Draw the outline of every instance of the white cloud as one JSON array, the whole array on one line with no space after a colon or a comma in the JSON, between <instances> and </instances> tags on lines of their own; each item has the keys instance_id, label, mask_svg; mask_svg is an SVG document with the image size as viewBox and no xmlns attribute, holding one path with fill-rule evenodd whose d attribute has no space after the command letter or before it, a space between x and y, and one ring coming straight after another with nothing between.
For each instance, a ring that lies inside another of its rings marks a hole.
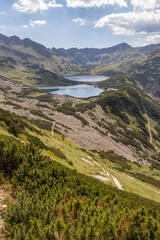
<instances>
[{"instance_id":1,"label":"white cloud","mask_svg":"<svg viewBox=\"0 0 160 240\"><path fill-rule=\"evenodd\" d=\"M116 4L120 6L121 7L127 7L127 1L125 0L66 0L68 8L69 7L74 7L72 8L83 7L99 7L107 5L114 5Z\"/></svg>"},{"instance_id":2,"label":"white cloud","mask_svg":"<svg viewBox=\"0 0 160 240\"><path fill-rule=\"evenodd\" d=\"M134 41L134 44L131 45L136 47L138 46L140 47L145 46L151 44L156 44L160 43L160 35L158 34L156 35L150 35L146 37L140 38L139 37L135 43Z\"/></svg>"},{"instance_id":3,"label":"white cloud","mask_svg":"<svg viewBox=\"0 0 160 240\"><path fill-rule=\"evenodd\" d=\"M159 43L160 43L160 35L150 35L152 36L147 36L145 39L146 42L154 44Z\"/></svg>"},{"instance_id":4,"label":"white cloud","mask_svg":"<svg viewBox=\"0 0 160 240\"><path fill-rule=\"evenodd\" d=\"M49 1L45 0L18 0L18 2L14 3L13 6L17 11L24 13L33 13L38 11L39 10L41 11L46 10L51 7L53 8L57 7L61 7L64 5L60 4L58 4L57 5L56 0L47 0Z\"/></svg>"},{"instance_id":5,"label":"white cloud","mask_svg":"<svg viewBox=\"0 0 160 240\"><path fill-rule=\"evenodd\" d=\"M131 0L131 4L132 4L134 8L143 10L152 9L152 10L160 7L160 0Z\"/></svg>"},{"instance_id":6,"label":"white cloud","mask_svg":"<svg viewBox=\"0 0 160 240\"><path fill-rule=\"evenodd\" d=\"M20 25L20 27L24 28L28 28L28 25Z\"/></svg>"},{"instance_id":7,"label":"white cloud","mask_svg":"<svg viewBox=\"0 0 160 240\"><path fill-rule=\"evenodd\" d=\"M36 21L30 20L29 24L32 28L33 27L37 25L39 26L47 24L46 23L46 21L44 20L34 20Z\"/></svg>"},{"instance_id":8,"label":"white cloud","mask_svg":"<svg viewBox=\"0 0 160 240\"><path fill-rule=\"evenodd\" d=\"M86 25L87 21L85 19L81 18L75 18L77 19L72 19L72 21L78 23L82 26L82 25Z\"/></svg>"},{"instance_id":9,"label":"white cloud","mask_svg":"<svg viewBox=\"0 0 160 240\"><path fill-rule=\"evenodd\" d=\"M44 20L34 20L36 21L30 20L27 26L25 23L24 25L20 25L21 28L25 28L26 29L30 27L41 26L45 25L47 22Z\"/></svg>"},{"instance_id":10,"label":"white cloud","mask_svg":"<svg viewBox=\"0 0 160 240\"><path fill-rule=\"evenodd\" d=\"M139 33L152 33L159 32L160 30L160 10L156 10L154 11L131 12L127 13L111 14L104 17L100 19L95 23L95 27L101 27L108 26L112 28L114 34L117 35L133 35Z\"/></svg>"},{"instance_id":11,"label":"white cloud","mask_svg":"<svg viewBox=\"0 0 160 240\"><path fill-rule=\"evenodd\" d=\"M0 12L1 15L5 15L7 13L3 11L4 12Z\"/></svg>"},{"instance_id":12,"label":"white cloud","mask_svg":"<svg viewBox=\"0 0 160 240\"><path fill-rule=\"evenodd\" d=\"M0 27L2 29L6 29L6 26L2 25Z\"/></svg>"}]
</instances>

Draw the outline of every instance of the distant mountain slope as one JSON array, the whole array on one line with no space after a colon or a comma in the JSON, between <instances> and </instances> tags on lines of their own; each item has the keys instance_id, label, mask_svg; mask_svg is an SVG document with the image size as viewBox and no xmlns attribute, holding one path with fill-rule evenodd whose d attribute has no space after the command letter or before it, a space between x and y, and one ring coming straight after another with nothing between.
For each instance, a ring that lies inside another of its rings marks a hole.
<instances>
[{"instance_id":1,"label":"distant mountain slope","mask_svg":"<svg viewBox=\"0 0 160 240\"><path fill-rule=\"evenodd\" d=\"M4 43L4 45L8 45L12 47L17 46L25 47L26 48L30 48L36 52L37 53L43 56L48 58L52 56L52 54L51 54L49 49L48 49L44 46L41 44L37 43L33 41L28 38L26 38L23 40L22 41L19 37L15 36L7 37L1 34L0 35L0 42L3 46ZM20 50L23 51L23 49Z\"/></svg>"},{"instance_id":2,"label":"distant mountain slope","mask_svg":"<svg viewBox=\"0 0 160 240\"><path fill-rule=\"evenodd\" d=\"M129 67L128 73L138 82L140 82L142 86L144 86L146 90L153 93L157 96L160 97L160 49L159 51L155 51L154 55L149 56L146 60L139 64L140 63L131 64Z\"/></svg>"},{"instance_id":3,"label":"distant mountain slope","mask_svg":"<svg viewBox=\"0 0 160 240\"><path fill-rule=\"evenodd\" d=\"M46 85L50 84L55 85L66 85L70 82L55 74L71 73L78 74L94 74L99 75L114 76L119 74L123 75L130 74L135 82L140 86L144 87L147 91L149 90L159 96L159 71L160 67L159 63L160 51L160 44L150 45L143 47L138 47L134 48L125 43L122 43L112 47L99 49L95 48L83 48L85 49L72 48L66 50L62 48L57 49L55 48L50 49L27 38L23 40L15 36L9 37L0 34L0 73L2 76L9 77L14 80L22 82L29 85Z\"/></svg>"},{"instance_id":4,"label":"distant mountain slope","mask_svg":"<svg viewBox=\"0 0 160 240\"><path fill-rule=\"evenodd\" d=\"M101 59L102 56L109 54L109 55L114 54L117 52L125 52L133 49L132 48L132 47L125 43L121 43L123 44L119 44L113 47L99 49L95 48L85 48L83 49L73 48L66 50L62 48L58 49L54 48L52 48L53 53L57 56L63 57L66 58L72 58L75 64L82 65L90 63L96 63L97 61L97 60Z\"/></svg>"},{"instance_id":5,"label":"distant mountain slope","mask_svg":"<svg viewBox=\"0 0 160 240\"><path fill-rule=\"evenodd\" d=\"M108 65L98 66L94 69L92 71L93 73L100 74L108 76L125 75L131 76L133 80L134 86L136 83L136 85L144 88L144 90L153 94L158 97L160 97L160 45L158 44L157 46L153 46L141 48L139 50L146 54L141 56L143 57L141 58L137 57L129 59L129 56L126 56L126 61L125 61L118 59L117 63L113 64L109 61Z\"/></svg>"},{"instance_id":6,"label":"distant mountain slope","mask_svg":"<svg viewBox=\"0 0 160 240\"><path fill-rule=\"evenodd\" d=\"M104 55L113 55L119 53L125 53L134 51L132 47L125 43L120 44L113 47L100 49L92 48L87 48L81 49L73 48L66 50L62 48L60 49L53 48L49 49L44 46L33 41L27 38L23 40L15 36L9 37L3 36L5 35L0 34L0 52L1 56L6 57L10 57L14 58L18 61L22 61L22 63L26 63L26 61L32 62L33 60L37 62L37 64L42 64L47 70L58 71L66 71L65 66L67 63L70 67L84 65L92 63L98 64L97 63L98 60L105 61Z\"/></svg>"},{"instance_id":7,"label":"distant mountain slope","mask_svg":"<svg viewBox=\"0 0 160 240\"><path fill-rule=\"evenodd\" d=\"M66 79L51 71L47 70L42 66L36 63L31 63L27 62L22 64L14 57L15 58L9 57L0 57L0 76L9 78L15 81L21 82L24 84L32 86L46 86L46 85L50 86L55 86L72 85L76 83L74 82ZM19 53L18 54L21 58L22 56L23 62L28 55Z\"/></svg>"},{"instance_id":8,"label":"distant mountain slope","mask_svg":"<svg viewBox=\"0 0 160 240\"><path fill-rule=\"evenodd\" d=\"M7 37L1 34L0 37L0 75L11 78L11 79L16 81L20 81L25 84L30 85L67 85L72 83L66 79L62 77L57 75L57 63L60 69L61 68L59 60L55 60L51 50L29 39L22 40L15 36L11 37Z\"/></svg>"}]
</instances>

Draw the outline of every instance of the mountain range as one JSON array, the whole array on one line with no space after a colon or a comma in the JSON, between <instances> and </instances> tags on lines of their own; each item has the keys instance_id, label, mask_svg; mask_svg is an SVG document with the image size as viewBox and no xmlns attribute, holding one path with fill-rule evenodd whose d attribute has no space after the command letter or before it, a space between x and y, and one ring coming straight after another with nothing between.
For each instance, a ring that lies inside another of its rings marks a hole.
<instances>
[{"instance_id":1,"label":"mountain range","mask_svg":"<svg viewBox=\"0 0 160 240\"><path fill-rule=\"evenodd\" d=\"M20 81L28 85L64 85L71 84L68 80L63 78L62 75L70 73L77 74L87 74L104 75L109 77L119 75L130 75L136 83L142 88L158 97L159 95L159 84L160 80L159 76L160 48L160 44L150 45L142 47L132 47L125 43L122 43L113 47L100 49L94 48L83 48L85 49L72 48L66 50L62 48L57 49L55 48L50 49L27 38L23 40L15 36L9 37L0 34L0 71L1 75L17 81Z\"/></svg>"}]
</instances>

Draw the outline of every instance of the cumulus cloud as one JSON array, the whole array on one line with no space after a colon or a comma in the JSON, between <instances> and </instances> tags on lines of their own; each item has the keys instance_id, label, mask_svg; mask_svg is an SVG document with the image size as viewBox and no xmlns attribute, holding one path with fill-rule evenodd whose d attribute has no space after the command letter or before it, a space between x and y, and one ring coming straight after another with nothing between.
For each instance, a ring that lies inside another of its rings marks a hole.
<instances>
[{"instance_id":1,"label":"cumulus cloud","mask_svg":"<svg viewBox=\"0 0 160 240\"><path fill-rule=\"evenodd\" d=\"M132 4L134 8L143 10L152 9L152 10L160 7L160 0L131 0L131 4Z\"/></svg>"},{"instance_id":2,"label":"cumulus cloud","mask_svg":"<svg viewBox=\"0 0 160 240\"><path fill-rule=\"evenodd\" d=\"M101 27L108 26L112 28L114 34L117 35L133 35L139 33L152 33L159 32L160 30L160 10L154 10L156 11L151 11L131 12L127 13L111 14L106 16L100 19L95 23L95 27Z\"/></svg>"},{"instance_id":3,"label":"cumulus cloud","mask_svg":"<svg viewBox=\"0 0 160 240\"><path fill-rule=\"evenodd\" d=\"M78 23L82 26L85 25L86 25L87 21L85 19L81 18L75 18L77 19L72 19L73 22Z\"/></svg>"},{"instance_id":4,"label":"cumulus cloud","mask_svg":"<svg viewBox=\"0 0 160 240\"><path fill-rule=\"evenodd\" d=\"M72 8L83 7L99 7L107 5L114 5L116 4L120 6L121 7L127 7L127 1L125 0L66 0L68 8L69 7L74 7Z\"/></svg>"},{"instance_id":5,"label":"cumulus cloud","mask_svg":"<svg viewBox=\"0 0 160 240\"><path fill-rule=\"evenodd\" d=\"M38 11L39 10L41 11L49 9L50 7L53 8L57 7L61 7L64 5L60 4L58 4L57 5L56 0L47 0L49 1L45 0L17 0L19 1L13 4L13 8L20 12L25 13L33 13Z\"/></svg>"},{"instance_id":6,"label":"cumulus cloud","mask_svg":"<svg viewBox=\"0 0 160 240\"><path fill-rule=\"evenodd\" d=\"M30 20L29 25L32 27L37 26L35 25L41 26L46 24L46 21L44 20L34 20L36 21Z\"/></svg>"},{"instance_id":7,"label":"cumulus cloud","mask_svg":"<svg viewBox=\"0 0 160 240\"><path fill-rule=\"evenodd\" d=\"M150 35L152 36L147 36L145 39L146 42L154 44L159 43L160 43L160 35Z\"/></svg>"}]
</instances>

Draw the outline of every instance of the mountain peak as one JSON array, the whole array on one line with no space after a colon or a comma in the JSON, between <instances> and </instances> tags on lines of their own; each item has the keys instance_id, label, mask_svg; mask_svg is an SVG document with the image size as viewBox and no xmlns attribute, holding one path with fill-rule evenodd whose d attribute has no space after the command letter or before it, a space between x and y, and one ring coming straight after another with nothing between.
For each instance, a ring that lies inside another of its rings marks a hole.
<instances>
[{"instance_id":1,"label":"mountain peak","mask_svg":"<svg viewBox=\"0 0 160 240\"><path fill-rule=\"evenodd\" d=\"M0 42L2 42L6 44L9 44L10 40L9 42L9 37L6 36L2 34L0 34Z\"/></svg>"},{"instance_id":2,"label":"mountain peak","mask_svg":"<svg viewBox=\"0 0 160 240\"><path fill-rule=\"evenodd\" d=\"M0 41L4 43L4 44L15 45L21 45L22 43L21 39L19 37L15 36L8 37L2 34L0 34Z\"/></svg>"},{"instance_id":3,"label":"mountain peak","mask_svg":"<svg viewBox=\"0 0 160 240\"><path fill-rule=\"evenodd\" d=\"M22 45L22 41L19 37L15 36L11 36L10 38L9 36L10 44L17 45Z\"/></svg>"},{"instance_id":4,"label":"mountain peak","mask_svg":"<svg viewBox=\"0 0 160 240\"><path fill-rule=\"evenodd\" d=\"M113 53L121 50L125 51L131 49L132 49L132 47L126 43L124 42L122 43L121 43L112 47L106 48L106 51L109 53Z\"/></svg>"},{"instance_id":5,"label":"mountain peak","mask_svg":"<svg viewBox=\"0 0 160 240\"><path fill-rule=\"evenodd\" d=\"M131 48L133 47L128 44L129 43L124 42L120 44L117 44L127 48Z\"/></svg>"},{"instance_id":6,"label":"mountain peak","mask_svg":"<svg viewBox=\"0 0 160 240\"><path fill-rule=\"evenodd\" d=\"M31 40L32 39L26 38L22 40L24 46L26 47L30 47L36 52L39 54L40 54L48 58L52 57L51 56L50 49L47 48L41 44L38 43Z\"/></svg>"}]
</instances>

